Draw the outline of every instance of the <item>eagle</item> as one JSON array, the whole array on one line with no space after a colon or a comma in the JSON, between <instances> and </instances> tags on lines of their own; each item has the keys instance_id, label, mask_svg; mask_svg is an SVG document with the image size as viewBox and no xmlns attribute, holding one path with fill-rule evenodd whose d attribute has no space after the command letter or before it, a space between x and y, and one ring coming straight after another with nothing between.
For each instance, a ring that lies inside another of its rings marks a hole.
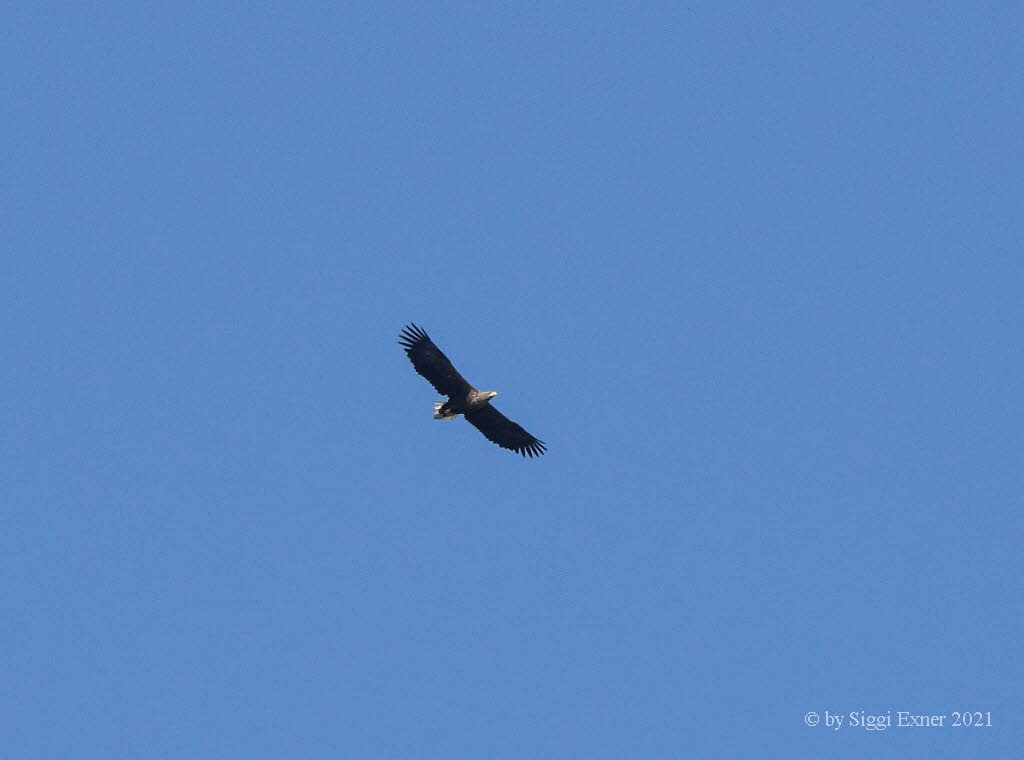
<instances>
[{"instance_id":1,"label":"eagle","mask_svg":"<svg viewBox=\"0 0 1024 760\"><path fill-rule=\"evenodd\" d=\"M493 407L489 401L499 394L495 391L480 391L471 386L455 368L450 360L433 342L425 331L414 324L409 324L400 333L399 344L403 347L415 370L433 386L438 393L448 396L448 400L434 402L434 419L445 420L453 419L460 414L489 440L501 447L531 458L546 452L546 445Z\"/></svg>"}]
</instances>

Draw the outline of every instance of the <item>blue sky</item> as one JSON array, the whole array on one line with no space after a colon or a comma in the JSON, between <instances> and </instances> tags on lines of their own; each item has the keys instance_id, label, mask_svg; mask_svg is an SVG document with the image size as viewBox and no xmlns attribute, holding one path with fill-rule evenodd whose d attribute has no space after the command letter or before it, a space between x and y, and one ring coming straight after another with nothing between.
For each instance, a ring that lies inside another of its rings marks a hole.
<instances>
[{"instance_id":1,"label":"blue sky","mask_svg":"<svg viewBox=\"0 0 1024 760\"><path fill-rule=\"evenodd\" d=\"M1 446L4 750L17 757L360 758L998 757L1011 755L1020 714L1022 274L1022 11L1009 3L381 3L40 4L3 10L3 196ZM528 461L491 445L467 424L431 421L432 389L413 371L395 340L408 321L423 325L473 383L502 392L495 405L550 445L547 456ZM805 713L946 714L944 728L806 727ZM952 728L953 711L991 711L992 728Z\"/></svg>"}]
</instances>

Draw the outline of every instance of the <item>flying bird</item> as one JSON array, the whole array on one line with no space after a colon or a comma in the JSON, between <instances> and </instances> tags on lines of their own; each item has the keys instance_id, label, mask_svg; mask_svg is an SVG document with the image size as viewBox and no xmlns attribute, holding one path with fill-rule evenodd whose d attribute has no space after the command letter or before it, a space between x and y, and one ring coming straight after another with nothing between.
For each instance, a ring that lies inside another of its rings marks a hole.
<instances>
[{"instance_id":1,"label":"flying bird","mask_svg":"<svg viewBox=\"0 0 1024 760\"><path fill-rule=\"evenodd\" d=\"M518 424L510 420L490 404L490 400L499 394L495 391L479 391L469 384L440 349L436 346L425 331L414 324L409 324L400 334L399 344L403 347L418 374L426 378L438 393L448 396L448 401L434 401L434 419L444 420L452 419L461 414L489 440L501 447L532 458L546 452L545 444L530 434Z\"/></svg>"}]
</instances>

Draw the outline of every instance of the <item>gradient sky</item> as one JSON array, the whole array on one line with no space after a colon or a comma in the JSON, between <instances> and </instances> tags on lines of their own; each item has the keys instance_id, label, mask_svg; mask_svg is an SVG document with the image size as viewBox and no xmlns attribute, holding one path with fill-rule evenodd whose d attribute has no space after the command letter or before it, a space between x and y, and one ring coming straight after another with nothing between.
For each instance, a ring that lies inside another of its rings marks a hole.
<instances>
[{"instance_id":1,"label":"gradient sky","mask_svg":"<svg viewBox=\"0 0 1024 760\"><path fill-rule=\"evenodd\" d=\"M1023 12L1013 3L193 3L9 4L0 14L3 257L0 300L2 664L4 754L22 758L358 758L1009 757L1019 750L1021 695L1022 222ZM494 405L548 443L548 455L528 461L490 444L466 423L431 420L435 392L412 369L395 341L408 321L422 325L472 383L502 392ZM945 714L944 728L807 727L805 713ZM953 711L990 711L993 727L952 728Z\"/></svg>"}]
</instances>

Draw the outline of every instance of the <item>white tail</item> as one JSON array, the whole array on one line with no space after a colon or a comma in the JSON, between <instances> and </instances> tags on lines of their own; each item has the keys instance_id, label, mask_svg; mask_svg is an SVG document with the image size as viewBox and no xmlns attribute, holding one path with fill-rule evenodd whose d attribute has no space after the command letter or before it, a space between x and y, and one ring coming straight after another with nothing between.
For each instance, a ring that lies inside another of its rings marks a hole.
<instances>
[{"instance_id":1,"label":"white tail","mask_svg":"<svg viewBox=\"0 0 1024 760\"><path fill-rule=\"evenodd\" d=\"M450 414L446 415L441 412L441 408L445 402L435 401L433 405L433 418L440 420L450 420L455 419L456 415L454 414Z\"/></svg>"}]
</instances>

